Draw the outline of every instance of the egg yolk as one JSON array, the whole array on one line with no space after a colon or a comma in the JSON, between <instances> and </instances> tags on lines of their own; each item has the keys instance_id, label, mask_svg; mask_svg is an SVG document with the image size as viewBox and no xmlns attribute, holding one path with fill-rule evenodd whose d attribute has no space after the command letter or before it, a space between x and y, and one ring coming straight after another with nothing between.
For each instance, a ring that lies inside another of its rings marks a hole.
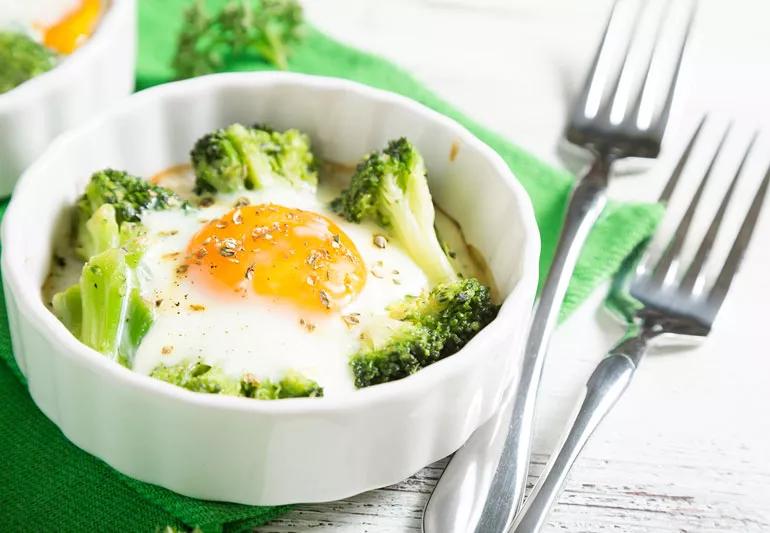
<instances>
[{"instance_id":1,"label":"egg yolk","mask_svg":"<svg viewBox=\"0 0 770 533\"><path fill-rule=\"evenodd\" d=\"M72 53L79 45L93 33L102 11L101 0L80 0L79 5L55 23L42 29L43 37L43 44L59 53L66 54Z\"/></svg>"},{"instance_id":2,"label":"egg yolk","mask_svg":"<svg viewBox=\"0 0 770 533\"><path fill-rule=\"evenodd\" d=\"M354 244L333 221L317 213L271 204L262 204L235 208L220 218L209 221L193 238L188 245L184 271L195 280L219 293L226 291L247 295L249 287L257 294L291 302L305 310L324 312L338 310L354 299L363 287L366 279L365 265Z\"/></svg>"}]
</instances>

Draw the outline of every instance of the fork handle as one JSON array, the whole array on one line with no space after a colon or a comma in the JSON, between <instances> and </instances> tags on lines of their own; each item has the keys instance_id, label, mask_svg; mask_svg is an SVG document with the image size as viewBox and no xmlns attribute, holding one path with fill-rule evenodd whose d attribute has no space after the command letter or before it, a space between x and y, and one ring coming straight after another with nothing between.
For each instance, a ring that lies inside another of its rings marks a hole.
<instances>
[{"instance_id":1,"label":"fork handle","mask_svg":"<svg viewBox=\"0 0 770 533\"><path fill-rule=\"evenodd\" d=\"M476 431L451 459L431 495L424 511L422 525L424 533L502 533L509 528L524 493L534 421L535 403L548 342L556 323L561 305L578 256L590 230L606 204L606 191L609 169L614 159L606 155L597 155L587 171L578 182L570 197L564 223L552 264L531 322L518 381L510 386L497 413Z\"/></svg>"},{"instance_id":2,"label":"fork handle","mask_svg":"<svg viewBox=\"0 0 770 533\"><path fill-rule=\"evenodd\" d=\"M541 530L551 509L561 493L569 473L576 459L595 429L624 393L631 381L637 367L635 363L639 361L646 347L647 341L644 334L625 340L613 349L597 366L587 382L582 402L569 430L564 436L560 448L552 456L520 513L516 517L511 529L512 533L535 533Z\"/></svg>"}]
</instances>

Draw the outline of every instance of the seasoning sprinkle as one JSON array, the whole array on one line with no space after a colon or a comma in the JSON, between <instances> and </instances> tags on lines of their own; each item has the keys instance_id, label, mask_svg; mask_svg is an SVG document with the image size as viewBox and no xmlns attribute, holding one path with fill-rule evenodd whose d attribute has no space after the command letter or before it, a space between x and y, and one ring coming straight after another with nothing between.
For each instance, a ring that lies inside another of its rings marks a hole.
<instances>
[{"instance_id":1,"label":"seasoning sprinkle","mask_svg":"<svg viewBox=\"0 0 770 533\"><path fill-rule=\"evenodd\" d=\"M237 240L232 238L227 238L221 241L219 252L224 257L233 257L235 254L239 244Z\"/></svg>"},{"instance_id":2,"label":"seasoning sprinkle","mask_svg":"<svg viewBox=\"0 0 770 533\"><path fill-rule=\"evenodd\" d=\"M250 373L246 373L242 376L242 380L248 384L253 385L259 385L259 381L257 377L254 374Z\"/></svg>"},{"instance_id":3,"label":"seasoning sprinkle","mask_svg":"<svg viewBox=\"0 0 770 533\"><path fill-rule=\"evenodd\" d=\"M176 273L180 275L185 274L187 271L189 267L189 265L185 264L181 264L183 265L179 265L176 269Z\"/></svg>"},{"instance_id":4,"label":"seasoning sprinkle","mask_svg":"<svg viewBox=\"0 0 770 533\"><path fill-rule=\"evenodd\" d=\"M316 325L313 323L304 319L305 318L300 318L299 322L301 326L303 326L308 332L312 332L316 329Z\"/></svg>"},{"instance_id":5,"label":"seasoning sprinkle","mask_svg":"<svg viewBox=\"0 0 770 533\"><path fill-rule=\"evenodd\" d=\"M237 225L241 224L243 221L240 209L239 208L234 211L234 212L232 216L233 223Z\"/></svg>"},{"instance_id":6,"label":"seasoning sprinkle","mask_svg":"<svg viewBox=\"0 0 770 533\"><path fill-rule=\"evenodd\" d=\"M314 269L318 268L318 262L322 257L323 254L318 250L311 250L305 262Z\"/></svg>"},{"instance_id":7,"label":"seasoning sprinkle","mask_svg":"<svg viewBox=\"0 0 770 533\"><path fill-rule=\"evenodd\" d=\"M253 229L251 234L253 239L257 239L261 237L262 237L269 232L269 228L265 226L258 226Z\"/></svg>"},{"instance_id":8,"label":"seasoning sprinkle","mask_svg":"<svg viewBox=\"0 0 770 533\"><path fill-rule=\"evenodd\" d=\"M349 313L351 314L342 315L342 319L348 328L351 328L360 323L360 313Z\"/></svg>"},{"instance_id":9,"label":"seasoning sprinkle","mask_svg":"<svg viewBox=\"0 0 770 533\"><path fill-rule=\"evenodd\" d=\"M325 290L320 290L319 294L321 301L325 308L330 309L331 307L331 301L328 294Z\"/></svg>"},{"instance_id":10,"label":"seasoning sprinkle","mask_svg":"<svg viewBox=\"0 0 770 533\"><path fill-rule=\"evenodd\" d=\"M238 198L235 202L234 207L238 208L239 207L249 206L250 202L248 198L242 196Z\"/></svg>"},{"instance_id":11,"label":"seasoning sprinkle","mask_svg":"<svg viewBox=\"0 0 770 533\"><path fill-rule=\"evenodd\" d=\"M192 311L203 311L205 310L205 306L200 304L190 304L189 307Z\"/></svg>"},{"instance_id":12,"label":"seasoning sprinkle","mask_svg":"<svg viewBox=\"0 0 770 533\"><path fill-rule=\"evenodd\" d=\"M340 237L337 233L332 235L332 240L331 244L332 248L337 249L341 247Z\"/></svg>"},{"instance_id":13,"label":"seasoning sprinkle","mask_svg":"<svg viewBox=\"0 0 770 533\"><path fill-rule=\"evenodd\" d=\"M245 272L245 279L250 280L252 280L254 271L254 265L249 265L251 266L248 266Z\"/></svg>"},{"instance_id":14,"label":"seasoning sprinkle","mask_svg":"<svg viewBox=\"0 0 770 533\"><path fill-rule=\"evenodd\" d=\"M199 259L203 259L207 254L208 252L206 248L204 247L200 247L195 253L195 257Z\"/></svg>"},{"instance_id":15,"label":"seasoning sprinkle","mask_svg":"<svg viewBox=\"0 0 770 533\"><path fill-rule=\"evenodd\" d=\"M173 352L174 347L170 345L166 345L161 348L161 354L164 355L168 355Z\"/></svg>"}]
</instances>

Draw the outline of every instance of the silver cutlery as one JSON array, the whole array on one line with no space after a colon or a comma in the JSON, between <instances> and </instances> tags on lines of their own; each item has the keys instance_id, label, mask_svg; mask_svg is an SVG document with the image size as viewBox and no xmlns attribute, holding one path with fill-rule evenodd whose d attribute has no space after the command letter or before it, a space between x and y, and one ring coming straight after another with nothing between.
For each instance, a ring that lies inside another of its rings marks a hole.
<instances>
[{"instance_id":1,"label":"silver cutlery","mask_svg":"<svg viewBox=\"0 0 770 533\"><path fill-rule=\"evenodd\" d=\"M561 235L533 317L517 383L508 390L499 413L473 434L466 444L455 453L438 482L424 510L422 528L425 533L467 533L471 531L494 533L507 531L523 498L534 422L535 404L548 344L578 256L590 230L606 204L609 173L615 161L629 157L655 158L659 153L694 12L693 5L674 57L673 68L663 95L656 95L647 86L655 65L654 59L662 25L667 17L668 9L662 14L654 46L644 64L644 76L627 98L618 89L629 66L629 54L637 29L626 40L622 61L614 73L604 74L605 68L599 68L615 44L611 36L619 2L615 1L599 47L583 88L571 113L566 133L567 140L588 150L592 156L592 163L578 182L570 197ZM643 104L653 109L652 117L645 126L641 119ZM625 110L618 119L615 109ZM600 102L595 112L590 104ZM638 15L647 3L642 1Z\"/></svg>"},{"instance_id":2,"label":"silver cutlery","mask_svg":"<svg viewBox=\"0 0 770 533\"><path fill-rule=\"evenodd\" d=\"M560 494L570 469L590 436L627 388L649 346L663 347L682 346L682 340L699 341L707 336L739 266L757 222L770 180L770 168L762 180L719 274L709 287L704 273L715 246L720 227L756 138L752 138L740 164L721 202L686 271L680 272L686 264L683 249L686 240L691 233L693 219L729 130L728 126L691 201L663 252L656 255L642 245L616 276L604 307L626 324L626 334L598 365L587 382L584 397L571 427L564 437L560 448L551 458L520 513L516 516L512 530L516 533L536 533L542 528L550 510ZM660 201L665 206L674 190L703 125L701 121L662 194Z\"/></svg>"}]
</instances>

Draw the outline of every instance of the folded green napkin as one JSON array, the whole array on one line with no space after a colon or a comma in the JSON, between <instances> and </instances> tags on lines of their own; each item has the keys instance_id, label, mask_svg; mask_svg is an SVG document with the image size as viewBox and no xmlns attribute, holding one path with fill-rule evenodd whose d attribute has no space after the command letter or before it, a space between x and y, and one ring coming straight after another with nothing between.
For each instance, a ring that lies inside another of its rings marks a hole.
<instances>
[{"instance_id":1,"label":"folded green napkin","mask_svg":"<svg viewBox=\"0 0 770 533\"><path fill-rule=\"evenodd\" d=\"M246 531L279 515L287 507L257 507L197 500L127 478L69 443L60 432L34 405L28 395L12 356L4 300L0 307L0 355L9 365L0 367L0 389L4 394L0 406L0 444L4 457L0 475L0 531L125 531L151 532L168 525L188 528L197 526L206 531ZM551 259L572 179L568 174L553 169L467 117L429 91L403 70L380 58L344 45L309 27L306 37L291 56L290 67L293 71L346 78L406 95L457 120L497 151L510 166L531 197L542 236L541 274L545 272ZM578 264L563 310L565 314L576 307L597 284L611 274L634 246L650 234L659 216L659 211L650 205L610 205L594 230ZM137 86L142 88L171 80L169 65L182 12L190 0L140 0L140 38ZM239 68L263 70L270 67L255 60Z\"/></svg>"}]
</instances>

